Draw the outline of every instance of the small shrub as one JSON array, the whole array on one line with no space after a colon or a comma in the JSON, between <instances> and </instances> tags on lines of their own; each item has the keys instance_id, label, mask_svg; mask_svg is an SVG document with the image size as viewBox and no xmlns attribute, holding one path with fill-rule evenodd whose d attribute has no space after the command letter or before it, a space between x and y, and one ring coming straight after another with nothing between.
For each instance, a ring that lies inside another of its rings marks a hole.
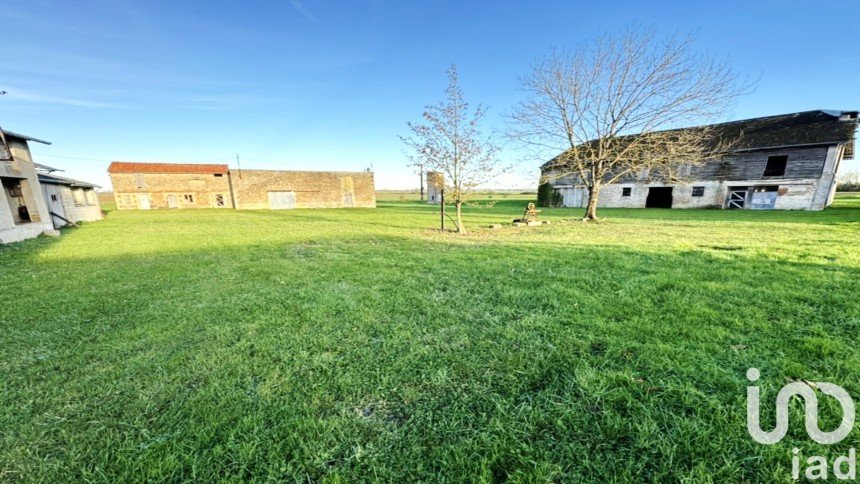
<instances>
[{"instance_id":1,"label":"small shrub","mask_svg":"<svg viewBox=\"0 0 860 484\"><path fill-rule=\"evenodd\" d=\"M559 207L562 203L562 197L549 182L545 182L539 186L537 195L538 199L537 205L540 207Z\"/></svg>"}]
</instances>

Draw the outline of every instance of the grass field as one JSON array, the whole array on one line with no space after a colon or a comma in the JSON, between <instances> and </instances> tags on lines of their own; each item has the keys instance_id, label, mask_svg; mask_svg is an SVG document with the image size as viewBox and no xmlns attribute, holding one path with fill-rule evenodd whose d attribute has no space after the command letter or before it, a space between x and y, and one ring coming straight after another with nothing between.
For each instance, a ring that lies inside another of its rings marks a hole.
<instances>
[{"instance_id":1,"label":"grass field","mask_svg":"<svg viewBox=\"0 0 860 484\"><path fill-rule=\"evenodd\" d=\"M0 248L0 480L57 481L229 480L426 481L764 481L789 479L792 450L834 456L859 443L857 429L841 444L820 447L805 436L799 402L793 403L789 436L776 446L755 444L745 430L747 368L761 368L764 428L772 428L775 392L790 378L833 382L860 398L860 248L860 196L841 197L833 208L819 213L657 210L602 210L603 223L582 224L580 209L547 209L541 214L552 226L478 230L483 224L508 222L522 213L523 200L500 199L492 208L468 208L465 218L475 231L466 237L435 231L436 208L415 202L382 201L378 209L356 210L111 212L104 221L66 230L60 238L42 238ZM822 400L822 428L833 429L841 416L832 399Z\"/></svg>"}]
</instances>

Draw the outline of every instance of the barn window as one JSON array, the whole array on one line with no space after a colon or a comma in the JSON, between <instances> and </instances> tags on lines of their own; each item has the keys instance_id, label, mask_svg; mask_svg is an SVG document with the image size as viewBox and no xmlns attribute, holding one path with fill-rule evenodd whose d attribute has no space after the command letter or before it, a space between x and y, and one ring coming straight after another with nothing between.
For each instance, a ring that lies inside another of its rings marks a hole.
<instances>
[{"instance_id":1,"label":"barn window","mask_svg":"<svg viewBox=\"0 0 860 484\"><path fill-rule=\"evenodd\" d=\"M184 197L185 201L189 203L194 203L194 198L193 194L185 194Z\"/></svg>"},{"instance_id":2,"label":"barn window","mask_svg":"<svg viewBox=\"0 0 860 484\"><path fill-rule=\"evenodd\" d=\"M788 156L784 155L778 156L769 156L768 158L766 167L763 176L768 177L784 176L786 168Z\"/></svg>"},{"instance_id":3,"label":"barn window","mask_svg":"<svg viewBox=\"0 0 860 484\"><path fill-rule=\"evenodd\" d=\"M700 197L704 196L705 187L703 186L694 186L692 189L692 196L695 197Z\"/></svg>"},{"instance_id":4,"label":"barn window","mask_svg":"<svg viewBox=\"0 0 860 484\"><path fill-rule=\"evenodd\" d=\"M223 207L224 205L224 196L221 194L216 194L215 197L216 206L219 207Z\"/></svg>"},{"instance_id":5,"label":"barn window","mask_svg":"<svg viewBox=\"0 0 860 484\"><path fill-rule=\"evenodd\" d=\"M632 188L630 187L623 187L622 190L622 196L628 197L626 196L631 196Z\"/></svg>"},{"instance_id":6,"label":"barn window","mask_svg":"<svg viewBox=\"0 0 860 484\"><path fill-rule=\"evenodd\" d=\"M96 205L97 201L97 198L94 190L90 189L86 189L84 193L85 193L86 201L88 205Z\"/></svg>"},{"instance_id":7,"label":"barn window","mask_svg":"<svg viewBox=\"0 0 860 484\"><path fill-rule=\"evenodd\" d=\"M214 174L214 177L223 177L223 174L217 173L218 174Z\"/></svg>"},{"instance_id":8,"label":"barn window","mask_svg":"<svg viewBox=\"0 0 860 484\"><path fill-rule=\"evenodd\" d=\"M77 206L83 206L86 204L84 194L82 189L72 189L72 193L74 204Z\"/></svg>"}]
</instances>

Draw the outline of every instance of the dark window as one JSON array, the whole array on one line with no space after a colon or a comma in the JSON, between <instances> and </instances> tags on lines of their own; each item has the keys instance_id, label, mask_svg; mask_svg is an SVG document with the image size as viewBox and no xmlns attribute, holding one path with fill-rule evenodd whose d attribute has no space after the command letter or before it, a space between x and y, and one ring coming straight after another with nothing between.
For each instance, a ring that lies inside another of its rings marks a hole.
<instances>
[{"instance_id":1,"label":"dark window","mask_svg":"<svg viewBox=\"0 0 860 484\"><path fill-rule=\"evenodd\" d=\"M768 177L784 176L786 168L788 156L784 155L780 156L769 156L768 158L766 167L763 176Z\"/></svg>"},{"instance_id":2,"label":"dark window","mask_svg":"<svg viewBox=\"0 0 860 484\"><path fill-rule=\"evenodd\" d=\"M223 207L224 205L224 196L221 194L216 194L215 198L217 207Z\"/></svg>"},{"instance_id":3,"label":"dark window","mask_svg":"<svg viewBox=\"0 0 860 484\"><path fill-rule=\"evenodd\" d=\"M700 197L704 196L705 187L701 186L694 186L692 189L692 196L695 197Z\"/></svg>"},{"instance_id":4,"label":"dark window","mask_svg":"<svg viewBox=\"0 0 860 484\"><path fill-rule=\"evenodd\" d=\"M632 188L630 187L624 187L622 190L622 196L631 196Z\"/></svg>"},{"instance_id":5,"label":"dark window","mask_svg":"<svg viewBox=\"0 0 860 484\"><path fill-rule=\"evenodd\" d=\"M194 203L194 198L192 194L186 194L185 196L184 194L184 199L189 203Z\"/></svg>"},{"instance_id":6,"label":"dark window","mask_svg":"<svg viewBox=\"0 0 860 484\"><path fill-rule=\"evenodd\" d=\"M56 195L54 194L51 195L51 200L55 202L59 200L58 199Z\"/></svg>"},{"instance_id":7,"label":"dark window","mask_svg":"<svg viewBox=\"0 0 860 484\"><path fill-rule=\"evenodd\" d=\"M217 174L214 174L214 177L223 177L223 174L219 174L221 173Z\"/></svg>"}]
</instances>

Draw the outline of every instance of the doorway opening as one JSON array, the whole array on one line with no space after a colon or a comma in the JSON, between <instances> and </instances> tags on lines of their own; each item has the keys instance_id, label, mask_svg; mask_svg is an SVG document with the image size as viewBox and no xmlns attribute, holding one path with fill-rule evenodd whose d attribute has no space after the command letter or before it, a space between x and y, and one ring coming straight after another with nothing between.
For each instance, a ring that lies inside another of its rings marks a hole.
<instances>
[{"instance_id":1,"label":"doorway opening","mask_svg":"<svg viewBox=\"0 0 860 484\"><path fill-rule=\"evenodd\" d=\"M3 192L12 214L14 224L18 225L32 222L31 221L30 213L23 194L23 190L21 181L17 179L3 178L2 181Z\"/></svg>"},{"instance_id":2,"label":"doorway opening","mask_svg":"<svg viewBox=\"0 0 860 484\"><path fill-rule=\"evenodd\" d=\"M749 191L748 187L731 187L727 196L725 208L730 209L744 209L746 206L747 195Z\"/></svg>"},{"instance_id":3,"label":"doorway opening","mask_svg":"<svg viewBox=\"0 0 860 484\"><path fill-rule=\"evenodd\" d=\"M673 199L672 193L674 187L649 187L645 208L671 208Z\"/></svg>"}]
</instances>

